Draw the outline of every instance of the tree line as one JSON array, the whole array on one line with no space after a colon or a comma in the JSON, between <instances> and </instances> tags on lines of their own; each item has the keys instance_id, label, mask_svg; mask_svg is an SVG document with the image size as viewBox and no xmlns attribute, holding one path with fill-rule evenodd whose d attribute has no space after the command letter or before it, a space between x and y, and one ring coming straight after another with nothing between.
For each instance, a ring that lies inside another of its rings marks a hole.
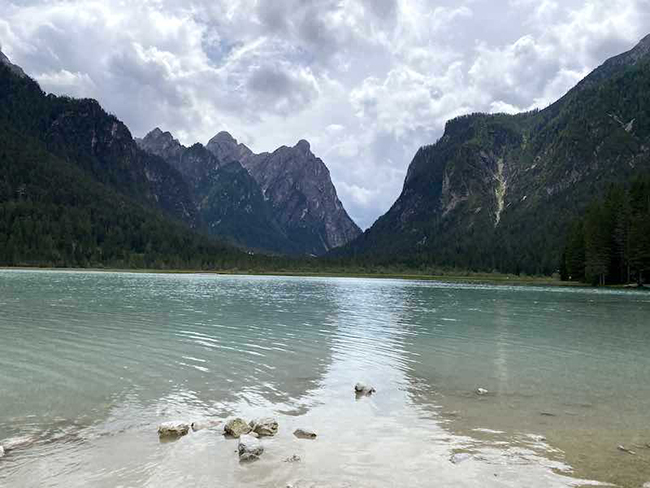
<instances>
[{"instance_id":1,"label":"tree line","mask_svg":"<svg viewBox=\"0 0 650 488\"><path fill-rule=\"evenodd\" d=\"M585 213L573 223L567 236L561 261L560 273L563 280L580 281L597 285L633 283L643 284L650 274L650 176L634 180L630 185L611 185L604 198L593 201L588 207Z\"/></svg>"}]
</instances>

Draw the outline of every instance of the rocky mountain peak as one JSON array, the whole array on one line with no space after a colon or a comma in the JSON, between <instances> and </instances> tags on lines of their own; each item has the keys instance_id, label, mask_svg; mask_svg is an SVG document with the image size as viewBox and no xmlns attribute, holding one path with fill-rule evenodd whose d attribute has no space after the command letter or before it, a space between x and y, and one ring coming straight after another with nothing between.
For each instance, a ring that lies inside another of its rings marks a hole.
<instances>
[{"instance_id":1,"label":"rocky mountain peak","mask_svg":"<svg viewBox=\"0 0 650 488\"><path fill-rule=\"evenodd\" d=\"M10 70L19 76L23 77L27 77L27 76L23 70L18 66L12 63L6 55L0 50L0 64L2 64L8 66Z\"/></svg>"},{"instance_id":2,"label":"rocky mountain peak","mask_svg":"<svg viewBox=\"0 0 650 488\"><path fill-rule=\"evenodd\" d=\"M301 152L306 154L307 153L311 153L310 144L307 140L301 139L294 147Z\"/></svg>"},{"instance_id":3,"label":"rocky mountain peak","mask_svg":"<svg viewBox=\"0 0 650 488\"><path fill-rule=\"evenodd\" d=\"M253 154L249 148L243 144L241 144L229 133L225 131L221 131L212 138L205 147L221 161L224 163L232 161L237 161L241 162L246 158Z\"/></svg>"},{"instance_id":4,"label":"rocky mountain peak","mask_svg":"<svg viewBox=\"0 0 650 488\"><path fill-rule=\"evenodd\" d=\"M163 132L160 128L157 127L149 132L143 139L139 139L136 141L140 147L146 151L162 157L166 156L168 153L178 151L182 148L182 146L179 141L174 138L172 134L168 131Z\"/></svg>"}]
</instances>

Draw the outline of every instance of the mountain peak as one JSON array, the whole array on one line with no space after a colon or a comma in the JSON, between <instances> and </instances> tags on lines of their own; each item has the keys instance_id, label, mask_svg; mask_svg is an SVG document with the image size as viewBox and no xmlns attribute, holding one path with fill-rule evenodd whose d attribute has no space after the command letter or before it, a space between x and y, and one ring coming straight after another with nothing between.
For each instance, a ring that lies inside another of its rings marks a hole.
<instances>
[{"instance_id":1,"label":"mountain peak","mask_svg":"<svg viewBox=\"0 0 650 488\"><path fill-rule=\"evenodd\" d=\"M238 145L238 141L227 131L221 131L215 135L207 144L214 143L222 143Z\"/></svg>"},{"instance_id":2,"label":"mountain peak","mask_svg":"<svg viewBox=\"0 0 650 488\"><path fill-rule=\"evenodd\" d=\"M241 144L229 133L225 131L220 131L211 139L205 147L211 152L223 163L234 161L242 162L242 160L253 154L249 148L243 144Z\"/></svg>"},{"instance_id":3,"label":"mountain peak","mask_svg":"<svg viewBox=\"0 0 650 488\"><path fill-rule=\"evenodd\" d=\"M304 153L306 153L310 152L310 143L306 140L302 139L298 141L298 142L294 147Z\"/></svg>"}]
</instances>

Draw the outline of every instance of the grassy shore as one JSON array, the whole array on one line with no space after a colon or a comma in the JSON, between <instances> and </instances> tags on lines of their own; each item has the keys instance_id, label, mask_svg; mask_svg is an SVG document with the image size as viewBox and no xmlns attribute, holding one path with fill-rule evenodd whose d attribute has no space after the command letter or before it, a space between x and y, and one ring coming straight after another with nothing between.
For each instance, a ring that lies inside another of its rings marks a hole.
<instances>
[{"instance_id":1,"label":"grassy shore","mask_svg":"<svg viewBox=\"0 0 650 488\"><path fill-rule=\"evenodd\" d=\"M418 272L374 272L335 270L258 270L254 269L204 270L180 269L134 269L112 268L75 268L41 267L19 266L15 267L0 267L3 270L33 270L82 271L105 272L138 273L183 274L247 275L252 276L278 276L311 277L357 278L432 281L455 283L465 283L503 285L581 287L588 286L581 283L562 281L552 277L541 277L523 276L494 273L451 273L429 274Z\"/></svg>"}]
</instances>

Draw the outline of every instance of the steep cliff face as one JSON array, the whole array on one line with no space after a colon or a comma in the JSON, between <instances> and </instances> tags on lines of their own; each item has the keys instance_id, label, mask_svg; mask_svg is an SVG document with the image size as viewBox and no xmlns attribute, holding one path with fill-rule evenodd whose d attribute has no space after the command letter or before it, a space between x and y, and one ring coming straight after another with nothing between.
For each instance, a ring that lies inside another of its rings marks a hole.
<instances>
[{"instance_id":1,"label":"steep cliff face","mask_svg":"<svg viewBox=\"0 0 650 488\"><path fill-rule=\"evenodd\" d=\"M583 210L594 196L605 191L610 182L627 182L634 176L650 170L650 41L650 35L631 51L607 61L560 100L543 111L510 116L478 114L461 117L449 122L441 139L434 145L421 148L410 165L401 195L386 215L380 218L371 229L341 252L388 261L400 256L409 262L514 272L549 273L556 269L568 223Z\"/></svg>"},{"instance_id":2,"label":"steep cliff face","mask_svg":"<svg viewBox=\"0 0 650 488\"><path fill-rule=\"evenodd\" d=\"M285 234L274 218L271 206L265 199L258 184L239 162L222 154L224 161L198 143L190 147L183 146L169 133L156 128L138 142L142 148L152 154L159 156L181 172L190 188L195 208L202 226L211 234L241 246L251 249L276 253L297 254L300 250Z\"/></svg>"},{"instance_id":3,"label":"steep cliff face","mask_svg":"<svg viewBox=\"0 0 650 488\"><path fill-rule=\"evenodd\" d=\"M225 160L236 159L243 165L258 183L267 201L271 204L274 217L291 241L297 243L304 253L319 255L350 242L362 232L350 218L339 200L326 165L312 153L308 142L303 140L293 147L284 146L271 153L254 154L245 146L239 143L227 133L221 132L211 140L207 147L214 154Z\"/></svg>"}]
</instances>

